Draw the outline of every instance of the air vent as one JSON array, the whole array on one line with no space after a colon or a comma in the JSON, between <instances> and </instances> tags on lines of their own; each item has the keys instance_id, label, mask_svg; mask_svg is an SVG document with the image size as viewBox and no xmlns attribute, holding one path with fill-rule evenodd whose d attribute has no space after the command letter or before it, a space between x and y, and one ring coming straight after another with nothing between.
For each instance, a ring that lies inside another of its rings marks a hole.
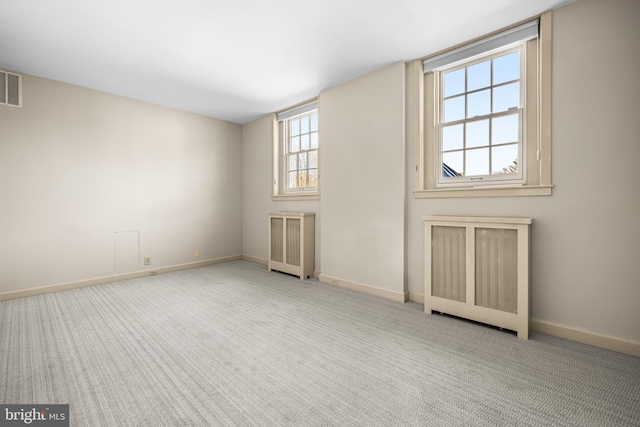
<instances>
[{"instance_id":1,"label":"air vent","mask_svg":"<svg viewBox=\"0 0 640 427\"><path fill-rule=\"evenodd\" d=\"M18 107L22 107L22 75L0 70L0 105L4 105Z\"/></svg>"}]
</instances>

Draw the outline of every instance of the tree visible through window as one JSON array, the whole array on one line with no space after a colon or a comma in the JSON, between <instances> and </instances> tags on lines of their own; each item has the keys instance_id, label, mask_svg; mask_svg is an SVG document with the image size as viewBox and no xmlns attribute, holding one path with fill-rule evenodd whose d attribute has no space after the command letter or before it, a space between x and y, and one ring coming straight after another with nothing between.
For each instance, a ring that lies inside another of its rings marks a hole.
<instances>
[{"instance_id":1,"label":"tree visible through window","mask_svg":"<svg viewBox=\"0 0 640 427\"><path fill-rule=\"evenodd\" d=\"M285 121L285 137L286 145L285 149L286 167L286 185L288 190L294 190L315 189L318 185L318 114L316 110L300 116L291 118Z\"/></svg>"}]
</instances>

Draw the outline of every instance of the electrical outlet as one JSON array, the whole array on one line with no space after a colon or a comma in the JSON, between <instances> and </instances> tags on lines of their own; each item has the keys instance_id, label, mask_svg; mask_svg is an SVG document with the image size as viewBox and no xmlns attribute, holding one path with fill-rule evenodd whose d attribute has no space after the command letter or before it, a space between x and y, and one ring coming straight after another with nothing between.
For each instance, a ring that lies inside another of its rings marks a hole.
<instances>
[{"instance_id":1,"label":"electrical outlet","mask_svg":"<svg viewBox=\"0 0 640 427\"><path fill-rule=\"evenodd\" d=\"M199 250L195 250L194 254L194 258L199 258L200 256L200 252Z\"/></svg>"},{"instance_id":2,"label":"electrical outlet","mask_svg":"<svg viewBox=\"0 0 640 427\"><path fill-rule=\"evenodd\" d=\"M149 257L145 257L144 260L144 265L151 265L151 258Z\"/></svg>"}]
</instances>

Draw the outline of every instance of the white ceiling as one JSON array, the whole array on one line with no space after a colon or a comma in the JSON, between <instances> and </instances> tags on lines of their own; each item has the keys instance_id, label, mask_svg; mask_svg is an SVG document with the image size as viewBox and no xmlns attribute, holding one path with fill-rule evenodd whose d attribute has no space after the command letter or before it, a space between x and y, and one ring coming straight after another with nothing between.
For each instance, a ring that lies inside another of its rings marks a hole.
<instances>
[{"instance_id":1,"label":"white ceiling","mask_svg":"<svg viewBox=\"0 0 640 427\"><path fill-rule=\"evenodd\" d=\"M415 59L514 23L571 1L567 0L276 0L112 0L100 2L81 0L0 0L0 68L53 79L235 122L242 123L318 95L321 91L397 61Z\"/></svg>"}]
</instances>

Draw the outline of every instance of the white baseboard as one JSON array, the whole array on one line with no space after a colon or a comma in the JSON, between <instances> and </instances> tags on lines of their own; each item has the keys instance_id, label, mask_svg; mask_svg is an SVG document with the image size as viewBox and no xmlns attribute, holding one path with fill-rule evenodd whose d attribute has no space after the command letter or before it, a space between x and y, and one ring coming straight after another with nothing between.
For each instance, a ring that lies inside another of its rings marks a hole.
<instances>
[{"instance_id":1,"label":"white baseboard","mask_svg":"<svg viewBox=\"0 0 640 427\"><path fill-rule=\"evenodd\" d=\"M251 256L242 254L242 259L245 260L256 263L264 265L268 265L268 260L266 259ZM314 278L318 279L320 274L319 270L314 270Z\"/></svg>"},{"instance_id":2,"label":"white baseboard","mask_svg":"<svg viewBox=\"0 0 640 427\"><path fill-rule=\"evenodd\" d=\"M319 274L319 281L325 283L331 284L347 288L361 292L397 301L402 302L408 301L409 293L399 293L378 288L372 286L322 274Z\"/></svg>"},{"instance_id":3,"label":"white baseboard","mask_svg":"<svg viewBox=\"0 0 640 427\"><path fill-rule=\"evenodd\" d=\"M248 261L264 265L266 266L268 263L267 259L264 259L247 255L243 254L242 257L242 259Z\"/></svg>"},{"instance_id":4,"label":"white baseboard","mask_svg":"<svg viewBox=\"0 0 640 427\"><path fill-rule=\"evenodd\" d=\"M83 287L148 276L199 267L221 263L243 259L241 255L235 256L223 257L201 261L151 269L138 271L129 273L119 274L71 282L52 285L41 287L9 292L0 293L0 301L44 294Z\"/></svg>"},{"instance_id":5,"label":"white baseboard","mask_svg":"<svg viewBox=\"0 0 640 427\"><path fill-rule=\"evenodd\" d=\"M640 342L631 341L620 338L594 333L586 330L580 329L532 318L530 324L532 330L578 342L591 345L602 348L632 355L640 357Z\"/></svg>"},{"instance_id":6,"label":"white baseboard","mask_svg":"<svg viewBox=\"0 0 640 427\"><path fill-rule=\"evenodd\" d=\"M640 342L632 341L610 336L598 334L585 330L542 320L533 318L529 321L531 330L540 332L566 339L606 349L636 356L640 356ZM409 300L418 303L424 304L424 295L409 292Z\"/></svg>"},{"instance_id":7,"label":"white baseboard","mask_svg":"<svg viewBox=\"0 0 640 427\"><path fill-rule=\"evenodd\" d=\"M417 303L424 304L424 295L420 294L416 294L411 292L409 292L409 301L415 302Z\"/></svg>"}]
</instances>

